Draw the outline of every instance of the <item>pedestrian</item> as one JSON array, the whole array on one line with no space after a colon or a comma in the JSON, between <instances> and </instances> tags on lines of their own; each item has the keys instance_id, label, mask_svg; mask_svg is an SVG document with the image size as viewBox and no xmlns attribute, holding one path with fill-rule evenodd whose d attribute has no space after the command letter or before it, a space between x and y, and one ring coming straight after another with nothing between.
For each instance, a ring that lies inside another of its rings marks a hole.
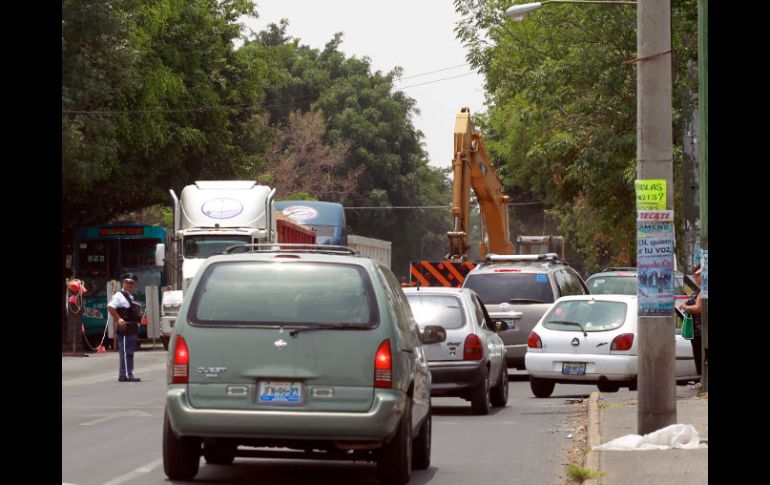
<instances>
[{"instance_id":1,"label":"pedestrian","mask_svg":"<svg viewBox=\"0 0 770 485\"><path fill-rule=\"evenodd\" d=\"M138 278L132 273L126 273L121 277L122 289L114 294L108 305L108 310L117 324L117 341L119 357L119 382L138 382L142 380L133 375L134 361L134 352L137 345L139 328L142 316L141 305L134 299L133 294Z\"/></svg>"},{"instance_id":2,"label":"pedestrian","mask_svg":"<svg viewBox=\"0 0 770 485\"><path fill-rule=\"evenodd\" d=\"M701 368L702 364L701 359L701 317L702 311L700 285L701 287L701 265L699 264L694 269L694 278L695 282L698 286L698 291L691 296L683 307L684 311L688 312L692 315L694 331L694 337L690 341L692 346L697 372L701 376Z\"/></svg>"}]
</instances>

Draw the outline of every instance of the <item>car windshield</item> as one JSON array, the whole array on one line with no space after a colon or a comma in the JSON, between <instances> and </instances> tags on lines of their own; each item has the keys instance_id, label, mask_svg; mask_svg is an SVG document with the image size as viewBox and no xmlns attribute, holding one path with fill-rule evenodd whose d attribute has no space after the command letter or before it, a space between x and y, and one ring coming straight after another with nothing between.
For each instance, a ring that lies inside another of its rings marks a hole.
<instances>
[{"instance_id":1,"label":"car windshield","mask_svg":"<svg viewBox=\"0 0 770 485\"><path fill-rule=\"evenodd\" d=\"M621 327L625 322L627 310L627 305L623 302L594 300L595 299L585 300L581 299L558 302L549 312L543 320L543 326L551 330L578 331L582 330L573 323L578 323L587 332L609 331Z\"/></svg>"},{"instance_id":2,"label":"car windshield","mask_svg":"<svg viewBox=\"0 0 770 485\"><path fill-rule=\"evenodd\" d=\"M529 303L553 303L553 292L546 273L507 273L480 274L468 275L464 287L474 289L485 305L498 304L512 300L529 300Z\"/></svg>"},{"instance_id":3,"label":"car windshield","mask_svg":"<svg viewBox=\"0 0 770 485\"><path fill-rule=\"evenodd\" d=\"M604 275L602 276L592 276L586 282L591 294L612 294L637 295L637 275ZM683 274L676 273L674 279L674 295L685 295Z\"/></svg>"},{"instance_id":4,"label":"car windshield","mask_svg":"<svg viewBox=\"0 0 770 485\"><path fill-rule=\"evenodd\" d=\"M419 327L422 328L427 325L439 325L447 329L454 329L462 327L465 323L465 318L460 299L454 296L442 295L432 295L408 294L407 297L414 317Z\"/></svg>"},{"instance_id":5,"label":"car windshield","mask_svg":"<svg viewBox=\"0 0 770 485\"><path fill-rule=\"evenodd\" d=\"M239 244L247 244L251 242L250 236L241 236L229 235L225 236L215 235L207 235L205 236L187 236L184 240L184 256L187 258L207 258L213 255L220 254L228 247ZM238 248L232 252L245 252L246 248Z\"/></svg>"},{"instance_id":6,"label":"car windshield","mask_svg":"<svg viewBox=\"0 0 770 485\"><path fill-rule=\"evenodd\" d=\"M264 262L241 262L213 263L205 272L196 290L190 312L193 324L216 324L227 325L236 324L312 326L330 324L340 324L374 326L378 320L372 284L364 269L356 265L329 263L284 262L280 263Z\"/></svg>"},{"instance_id":7,"label":"car windshield","mask_svg":"<svg viewBox=\"0 0 770 485\"><path fill-rule=\"evenodd\" d=\"M601 276L591 277L586 283L591 294L612 294L637 295L637 278L635 274L630 276Z\"/></svg>"}]
</instances>

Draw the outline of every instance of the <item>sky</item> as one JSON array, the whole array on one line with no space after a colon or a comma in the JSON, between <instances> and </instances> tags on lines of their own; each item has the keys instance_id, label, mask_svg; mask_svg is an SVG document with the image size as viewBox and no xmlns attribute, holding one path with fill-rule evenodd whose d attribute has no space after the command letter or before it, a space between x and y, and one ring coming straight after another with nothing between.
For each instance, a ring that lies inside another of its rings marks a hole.
<instances>
[{"instance_id":1,"label":"sky","mask_svg":"<svg viewBox=\"0 0 770 485\"><path fill-rule=\"evenodd\" d=\"M432 166L451 167L454 120L461 107L468 106L472 113L480 112L483 106L483 77L466 65L465 49L455 37L453 30L460 16L455 13L451 0L388 0L380 2L365 0L256 0L259 18L245 20L244 26L258 32L270 23L276 23L282 18L289 19L288 34L313 48L322 49L337 31L344 33L341 49L347 56L370 57L373 70L387 72L397 66L403 67L402 79L396 85L403 87L403 91L415 100L420 113L413 118L414 126L424 134L423 142ZM456 76L461 76L419 86L413 85ZM412 78L408 77L438 70L444 71Z\"/></svg>"}]
</instances>

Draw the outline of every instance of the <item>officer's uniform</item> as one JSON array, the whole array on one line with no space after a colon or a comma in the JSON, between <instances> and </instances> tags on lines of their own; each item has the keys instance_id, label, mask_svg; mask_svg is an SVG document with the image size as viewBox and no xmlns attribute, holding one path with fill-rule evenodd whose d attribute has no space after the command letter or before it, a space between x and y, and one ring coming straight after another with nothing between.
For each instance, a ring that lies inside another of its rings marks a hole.
<instances>
[{"instance_id":1,"label":"officer's uniform","mask_svg":"<svg viewBox=\"0 0 770 485\"><path fill-rule=\"evenodd\" d=\"M116 310L119 315L126 323L123 329L117 328L117 340L120 364L119 377L119 382L129 381L133 382L141 380L133 376L134 360L134 353L138 340L139 327L142 316L142 312L140 304L135 301L132 295L123 289L115 293L108 305Z\"/></svg>"}]
</instances>

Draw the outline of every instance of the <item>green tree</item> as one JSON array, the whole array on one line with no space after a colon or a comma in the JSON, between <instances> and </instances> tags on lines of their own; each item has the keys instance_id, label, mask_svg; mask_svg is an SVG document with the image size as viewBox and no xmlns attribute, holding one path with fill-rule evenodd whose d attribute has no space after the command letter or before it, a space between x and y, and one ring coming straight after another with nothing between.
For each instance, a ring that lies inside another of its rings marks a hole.
<instances>
[{"instance_id":1,"label":"green tree","mask_svg":"<svg viewBox=\"0 0 770 485\"><path fill-rule=\"evenodd\" d=\"M570 260L589 272L608 264L635 264L635 228L633 184L636 174L636 65L622 63L636 57L636 13L634 7L585 5L551 5L533 14L522 22L509 22L503 14L510 1L454 0L455 8L462 17L456 28L457 37L468 47L468 60L485 74L488 112L479 118L488 149L514 201L533 196L560 218L560 230L566 235ZM672 7L674 78L674 133L681 133L683 100L698 88L688 70L697 53L695 0L673 0ZM675 171L681 164L681 139L676 138Z\"/></svg>"}]
</instances>

